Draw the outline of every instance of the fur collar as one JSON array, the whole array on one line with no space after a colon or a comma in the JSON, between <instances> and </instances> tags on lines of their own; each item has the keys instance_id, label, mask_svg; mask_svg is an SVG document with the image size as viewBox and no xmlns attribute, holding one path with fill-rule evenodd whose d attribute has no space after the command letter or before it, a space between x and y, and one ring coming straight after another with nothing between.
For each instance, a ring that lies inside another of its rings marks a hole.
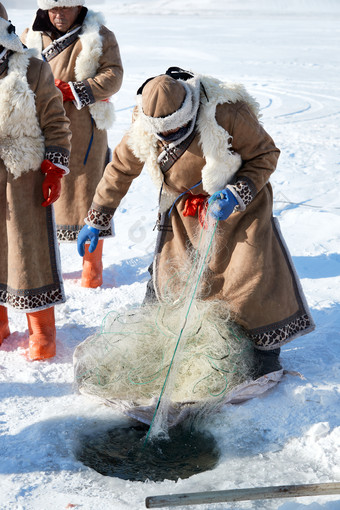
<instances>
[{"instance_id":1,"label":"fur collar","mask_svg":"<svg viewBox=\"0 0 340 510\"><path fill-rule=\"evenodd\" d=\"M95 13L89 10L83 24L83 30L79 37L83 48L76 61L75 70L76 80L81 81L95 77L99 64L99 59L102 54L102 38L99 32L101 27L105 22L104 17L99 13ZM96 123L98 129L102 130L106 130L113 126L115 118L115 112L113 103L103 101L99 101L89 106L91 114Z\"/></svg>"},{"instance_id":2,"label":"fur collar","mask_svg":"<svg viewBox=\"0 0 340 510\"><path fill-rule=\"evenodd\" d=\"M99 67L99 60L102 55L102 38L100 34L100 28L105 22L104 18L101 14L89 10L84 20L79 38L82 48L76 60L75 67L75 75L77 81L83 81L89 78L94 78ZM114 105L110 102L99 101L89 106L89 109L98 129L105 130L109 129L112 125L115 119L115 114ZM26 43L28 47L36 48L41 55L43 49L42 42L42 33L34 31L30 28L27 34Z\"/></svg>"},{"instance_id":3,"label":"fur collar","mask_svg":"<svg viewBox=\"0 0 340 510\"><path fill-rule=\"evenodd\" d=\"M38 170L44 157L45 145L43 136L38 121L35 102L35 96L29 85L26 77L30 59L35 54L34 50L25 50L25 53L16 53L9 57L7 76L0 80L0 156L4 163L8 171L12 173L15 178L31 170Z\"/></svg>"},{"instance_id":4,"label":"fur collar","mask_svg":"<svg viewBox=\"0 0 340 510\"><path fill-rule=\"evenodd\" d=\"M259 117L259 105L247 92L243 85L226 83L209 76L197 75L202 85L200 100L201 105L198 113L197 126L199 140L206 163L202 169L202 181L203 189L210 195L226 187L232 180L242 163L240 155L232 151L231 136L216 122L215 115L217 104L234 103L238 101L246 102L253 112ZM159 190L162 188L160 211L163 212L169 208L178 195L169 189L164 183L164 177L157 162L158 154L158 146L156 136L146 130L141 116L137 114L137 118L130 128L129 133L129 145L135 156L145 163L147 168L154 183Z\"/></svg>"}]
</instances>

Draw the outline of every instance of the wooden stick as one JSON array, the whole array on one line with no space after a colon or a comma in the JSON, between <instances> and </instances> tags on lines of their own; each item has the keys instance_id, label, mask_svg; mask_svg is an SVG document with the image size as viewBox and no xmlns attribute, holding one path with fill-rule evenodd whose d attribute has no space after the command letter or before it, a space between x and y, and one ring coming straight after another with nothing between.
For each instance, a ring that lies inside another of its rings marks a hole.
<instances>
[{"instance_id":1,"label":"wooden stick","mask_svg":"<svg viewBox=\"0 0 340 510\"><path fill-rule=\"evenodd\" d=\"M145 499L146 508L157 508L190 505L194 505L241 501L284 498L310 496L340 494L340 482L338 483L327 483L300 485L288 485L241 489L214 491L168 495L148 497Z\"/></svg>"}]
</instances>

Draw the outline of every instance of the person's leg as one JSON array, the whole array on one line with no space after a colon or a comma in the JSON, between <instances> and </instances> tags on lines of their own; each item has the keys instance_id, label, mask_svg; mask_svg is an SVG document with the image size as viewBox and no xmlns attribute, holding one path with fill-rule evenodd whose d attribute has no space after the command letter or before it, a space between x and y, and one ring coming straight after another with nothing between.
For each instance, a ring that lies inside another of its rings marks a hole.
<instances>
[{"instance_id":1,"label":"person's leg","mask_svg":"<svg viewBox=\"0 0 340 510\"><path fill-rule=\"evenodd\" d=\"M96 249L91 253L88 252L89 244L85 244L85 254L83 258L83 270L82 272L81 287L94 288L101 286L103 282L102 274L103 270L102 258L103 244L103 240L99 240Z\"/></svg>"},{"instance_id":2,"label":"person's leg","mask_svg":"<svg viewBox=\"0 0 340 510\"><path fill-rule=\"evenodd\" d=\"M29 355L31 360L41 360L53 357L56 353L56 330L55 325L54 306L46 309L35 312L28 313L26 314L27 318L29 333Z\"/></svg>"},{"instance_id":3,"label":"person's leg","mask_svg":"<svg viewBox=\"0 0 340 510\"><path fill-rule=\"evenodd\" d=\"M2 344L3 340L9 336L10 334L9 326L8 321L8 317L7 308L1 305L0 306L0 345Z\"/></svg>"},{"instance_id":4,"label":"person's leg","mask_svg":"<svg viewBox=\"0 0 340 510\"><path fill-rule=\"evenodd\" d=\"M279 359L280 353L280 348L265 351L254 348L254 380L266 374L277 371L282 369Z\"/></svg>"}]
</instances>

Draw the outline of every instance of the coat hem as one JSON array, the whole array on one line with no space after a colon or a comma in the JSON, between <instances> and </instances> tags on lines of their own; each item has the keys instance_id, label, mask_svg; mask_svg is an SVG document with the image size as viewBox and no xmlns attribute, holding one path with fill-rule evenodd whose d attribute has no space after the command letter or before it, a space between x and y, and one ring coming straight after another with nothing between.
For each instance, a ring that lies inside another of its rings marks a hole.
<instances>
[{"instance_id":1,"label":"coat hem","mask_svg":"<svg viewBox=\"0 0 340 510\"><path fill-rule=\"evenodd\" d=\"M272 324L247 332L249 336L254 342L257 349L262 350L272 350L288 343L294 339L309 333L315 329L315 324L309 309L302 287L301 283L286 243L282 235L279 223L277 218L273 217L272 223L275 234L280 244L291 273L292 278L294 283L296 298L299 304L299 309L294 315L279 322L280 323Z\"/></svg>"},{"instance_id":2,"label":"coat hem","mask_svg":"<svg viewBox=\"0 0 340 510\"><path fill-rule=\"evenodd\" d=\"M260 350L272 350L288 343L294 339L309 333L315 329L315 325L305 298L299 277L296 271L286 244L282 236L277 218L272 218L273 229L282 249L294 283L295 295L298 305L298 309L294 314L279 321L271 323L259 328L248 329L244 328L245 335L254 343L254 347ZM157 282L157 278L159 259L160 253L164 244L164 237L169 230L170 223L165 213L163 214L160 221L160 226L158 236L156 243L153 265L153 287L158 301L161 301L161 297ZM235 320L236 324L239 321Z\"/></svg>"},{"instance_id":3,"label":"coat hem","mask_svg":"<svg viewBox=\"0 0 340 510\"><path fill-rule=\"evenodd\" d=\"M282 346L288 343L294 339L304 335L314 330L315 326L309 315L306 313L290 321L288 319L283 326L276 328L272 328L257 334L253 334L249 331L246 331L247 336L254 342L254 347L259 350L272 350Z\"/></svg>"},{"instance_id":4,"label":"coat hem","mask_svg":"<svg viewBox=\"0 0 340 510\"><path fill-rule=\"evenodd\" d=\"M19 311L27 313L33 312L49 308L58 304L62 304L66 302L66 298L62 287L48 290L38 289L23 291L24 290L17 291L13 289L0 289L0 305Z\"/></svg>"},{"instance_id":5,"label":"coat hem","mask_svg":"<svg viewBox=\"0 0 340 510\"><path fill-rule=\"evenodd\" d=\"M50 268L52 275L53 282L36 288L26 289L14 289L6 284L0 284L0 304L4 306L28 313L49 308L55 305L64 303L66 299L62 277L61 262L56 234L55 225L54 210L53 205L45 208L46 216L46 222L48 237L48 247L50 259Z\"/></svg>"}]
</instances>

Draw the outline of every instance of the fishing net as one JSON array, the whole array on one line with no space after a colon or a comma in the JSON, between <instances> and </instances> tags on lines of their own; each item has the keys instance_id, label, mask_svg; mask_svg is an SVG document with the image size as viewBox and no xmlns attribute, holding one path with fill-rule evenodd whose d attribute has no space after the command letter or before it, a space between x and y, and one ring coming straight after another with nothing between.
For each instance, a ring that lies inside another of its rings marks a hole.
<instances>
[{"instance_id":1,"label":"fishing net","mask_svg":"<svg viewBox=\"0 0 340 510\"><path fill-rule=\"evenodd\" d=\"M137 405L146 405L160 394L175 351L178 337L179 319L182 314L182 306L152 306L148 305L133 311L111 312L105 317L100 331L77 347L75 354L76 382L81 392L106 400L117 399L133 401ZM225 304L217 301L196 301L193 305L181 339L182 348L178 353L173 368L176 375L171 394L171 402L189 402L206 401L220 397L245 380L250 374L252 365L251 346L248 340L241 336L231 324L225 313Z\"/></svg>"},{"instance_id":2,"label":"fishing net","mask_svg":"<svg viewBox=\"0 0 340 510\"><path fill-rule=\"evenodd\" d=\"M147 423L151 422L150 411L157 414L155 429L162 427L161 423L175 422L184 405L194 407L196 412L217 407L233 389L251 377L253 348L251 343L237 328L230 318L228 308L224 301L203 300L201 290L208 287L207 269L211 255L217 223L209 221L198 233L197 248L190 253L188 266L183 265L174 278L170 276L162 304L153 304L130 310L112 311L104 317L100 330L77 347L74 356L75 378L79 391L112 405L117 404L130 415Z\"/></svg>"}]
</instances>

